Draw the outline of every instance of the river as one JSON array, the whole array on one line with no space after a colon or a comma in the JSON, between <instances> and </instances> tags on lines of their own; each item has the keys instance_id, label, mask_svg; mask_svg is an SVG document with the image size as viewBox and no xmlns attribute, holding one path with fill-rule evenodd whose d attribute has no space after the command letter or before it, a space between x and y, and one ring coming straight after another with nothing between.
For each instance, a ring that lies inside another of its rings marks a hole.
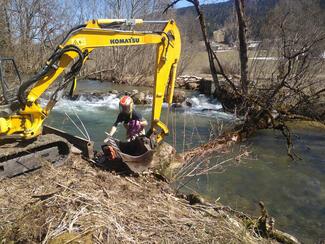
<instances>
[{"instance_id":1,"label":"river","mask_svg":"<svg viewBox=\"0 0 325 244\"><path fill-rule=\"evenodd\" d=\"M309 126L294 126L294 138L295 152L302 158L293 161L287 156L285 140L280 133L270 130L259 131L256 135L243 144L252 151L250 158L240 163L232 164L222 173L197 176L191 180L185 179L187 187L204 195L211 200L218 200L222 203L254 215L259 215L258 201L263 200L271 216L275 217L277 227L296 236L305 243L314 243L325 238L325 159L324 155L325 145L325 129ZM213 125L226 125L235 123L235 118L231 115L218 111L221 107L218 102L197 94L188 93L188 97L192 99L193 107L172 109L169 113L169 126L171 133L166 139L170 144L175 146L178 152L182 152L209 140L215 131L211 129ZM62 99L57 105L45 123L81 136L81 134L67 117L66 113L79 124L76 113L87 129L90 138L95 142L96 148L99 148L105 138L104 131L107 131L115 120L118 112L118 98L114 95L109 95L101 99L94 98L90 100L82 97L75 101ZM151 90L151 88L123 86L93 81L81 81L78 88L78 92L107 92L111 90ZM150 121L151 111L150 104L135 107L146 118ZM116 134L118 138L123 139L125 135L122 125ZM164 106L162 120L164 121L167 115L167 110Z\"/></svg>"}]
</instances>

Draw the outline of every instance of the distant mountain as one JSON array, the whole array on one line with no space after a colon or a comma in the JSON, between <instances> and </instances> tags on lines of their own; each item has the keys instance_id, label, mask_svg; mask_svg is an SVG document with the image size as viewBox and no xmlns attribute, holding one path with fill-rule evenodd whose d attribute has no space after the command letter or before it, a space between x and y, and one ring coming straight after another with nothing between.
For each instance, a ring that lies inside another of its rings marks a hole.
<instances>
[{"instance_id":1,"label":"distant mountain","mask_svg":"<svg viewBox=\"0 0 325 244\"><path fill-rule=\"evenodd\" d=\"M202 5L201 7L204 12L206 19L208 23L214 25L209 27L212 27L219 28L223 26L227 18L229 17L233 10L233 1L227 1L229 2L224 2L212 4ZM189 14L196 14L194 7L190 6L190 7L181 8L177 10L177 15L180 16L185 16Z\"/></svg>"},{"instance_id":2,"label":"distant mountain","mask_svg":"<svg viewBox=\"0 0 325 244\"><path fill-rule=\"evenodd\" d=\"M211 37L213 31L224 27L227 22L231 21L231 18L234 19L235 13L234 0L228 0L230 1L211 4L203 5L201 7L204 12L208 27L209 34ZM250 32L252 38L258 39L261 35L260 31L263 24L268 15L268 12L274 8L280 0L245 0L246 15L248 16L250 22L254 23L251 27ZM195 14L195 9L191 6L189 7L181 8L176 11L178 17L182 17L191 14ZM325 9L325 0L315 0L318 1L321 7ZM311 0L304 0L309 1Z\"/></svg>"},{"instance_id":3,"label":"distant mountain","mask_svg":"<svg viewBox=\"0 0 325 244\"><path fill-rule=\"evenodd\" d=\"M201 7L204 12L206 20L209 25L209 29L215 30L220 28L224 26L225 22L227 19L231 14L233 10L233 1L229 1L227 2L216 3L214 4L202 5ZM177 13L178 17L181 17L193 14L196 15L195 8L191 6L189 7L188 7L177 9Z\"/></svg>"}]
</instances>

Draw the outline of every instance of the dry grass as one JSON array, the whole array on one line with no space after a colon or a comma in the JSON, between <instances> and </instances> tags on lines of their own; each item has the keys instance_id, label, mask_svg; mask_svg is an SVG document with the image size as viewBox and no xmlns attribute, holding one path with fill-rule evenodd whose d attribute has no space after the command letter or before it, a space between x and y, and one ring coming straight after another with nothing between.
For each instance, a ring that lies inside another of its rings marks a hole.
<instances>
[{"instance_id":1,"label":"dry grass","mask_svg":"<svg viewBox=\"0 0 325 244\"><path fill-rule=\"evenodd\" d=\"M192 59L190 64L188 65L183 73L186 74L194 75L201 74L209 74L210 72L209 65L208 56L206 51L197 51L193 58ZM231 68L237 67L239 59L238 52L234 50L228 50L230 51L222 52L218 52L217 55L223 65L223 66Z\"/></svg>"},{"instance_id":2,"label":"dry grass","mask_svg":"<svg viewBox=\"0 0 325 244\"><path fill-rule=\"evenodd\" d=\"M177 198L167 183L157 180L153 175L144 175L137 177L124 177L93 167L78 157L74 157L70 163L58 168L47 165L40 170L25 176L2 180L0 184L0 239L5 243L12 241L23 243L127 243L205 243L209 242L228 243L236 243L240 242L251 243L260 242L261 238L253 237L240 219L230 214L212 211L214 209L198 208L190 205L183 199Z\"/></svg>"},{"instance_id":3,"label":"dry grass","mask_svg":"<svg viewBox=\"0 0 325 244\"><path fill-rule=\"evenodd\" d=\"M256 51L252 50L248 50L248 56L249 60L248 61L249 73L252 78L257 79L261 79L270 78L274 72L277 68L278 61L274 60L255 60L252 58L259 57L276 57L279 55L273 50L258 50ZM239 55L237 50L234 49L218 52L216 54L220 61L226 74L240 74L240 70ZM193 57L190 64L186 68L183 73L184 74L194 75L201 74L210 74L210 70L209 65L207 51L197 51ZM322 69L323 71L319 73L318 78L322 80L325 76L325 69Z\"/></svg>"}]
</instances>

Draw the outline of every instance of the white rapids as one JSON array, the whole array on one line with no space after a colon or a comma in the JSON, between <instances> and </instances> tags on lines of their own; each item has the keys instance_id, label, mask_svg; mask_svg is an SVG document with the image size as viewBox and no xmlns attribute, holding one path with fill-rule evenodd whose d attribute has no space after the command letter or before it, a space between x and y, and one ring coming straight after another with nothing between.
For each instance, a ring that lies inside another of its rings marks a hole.
<instances>
[{"instance_id":1,"label":"white rapids","mask_svg":"<svg viewBox=\"0 0 325 244\"><path fill-rule=\"evenodd\" d=\"M64 112L73 110L77 112L81 112L84 113L88 111L94 112L98 112L112 110L118 110L119 106L119 97L115 94L108 94L101 96L81 95L75 100L71 100L64 98L59 101L54 108L54 111L60 112ZM176 111L194 114L197 114L201 116L227 119L231 119L235 118L232 115L222 112L222 107L220 103L215 99L210 98L204 95L200 94L201 95L193 95L187 98L186 101L181 104L181 106L172 106ZM146 113L151 113L151 104L147 105L138 105L136 106ZM167 108L167 104L163 103L163 108ZM151 97L147 100L152 101Z\"/></svg>"}]
</instances>

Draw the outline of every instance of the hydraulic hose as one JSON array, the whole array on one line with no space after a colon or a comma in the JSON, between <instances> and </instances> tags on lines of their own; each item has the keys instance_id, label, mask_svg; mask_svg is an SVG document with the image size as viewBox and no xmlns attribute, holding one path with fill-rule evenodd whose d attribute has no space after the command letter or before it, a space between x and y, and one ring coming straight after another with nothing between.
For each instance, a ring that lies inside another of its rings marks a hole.
<instances>
[{"instance_id":1,"label":"hydraulic hose","mask_svg":"<svg viewBox=\"0 0 325 244\"><path fill-rule=\"evenodd\" d=\"M61 52L65 49L60 49L59 46L63 44L73 32L74 32L87 26L85 25L87 24L83 24L74 27L68 32L62 41L57 47L54 52L50 57L48 60L49 64L45 66L45 67L29 80L28 80L22 84L19 88L17 96L19 102L23 107L26 103L26 99L25 92L28 88L39 80L47 74L50 70L53 64L61 57L63 53ZM78 47L74 46L78 51L77 50L80 58L79 50L81 54L82 54L81 50ZM72 46L74 45L70 45L68 46Z\"/></svg>"},{"instance_id":2,"label":"hydraulic hose","mask_svg":"<svg viewBox=\"0 0 325 244\"><path fill-rule=\"evenodd\" d=\"M122 23L123 24L125 23L121 21L116 21L111 23L105 24L99 24L100 27L104 29L113 28L117 28L121 27Z\"/></svg>"},{"instance_id":3,"label":"hydraulic hose","mask_svg":"<svg viewBox=\"0 0 325 244\"><path fill-rule=\"evenodd\" d=\"M50 57L49 60L51 60L55 54L59 49L59 46L66 42L66 41L72 33L76 31L85 27L86 27L86 24L83 24L76 26L71 29L65 36L61 42L56 48L54 52Z\"/></svg>"},{"instance_id":4,"label":"hydraulic hose","mask_svg":"<svg viewBox=\"0 0 325 244\"><path fill-rule=\"evenodd\" d=\"M66 79L69 79L79 72L83 64L84 56L82 52L77 46L73 45L67 45L62 49L58 49L51 57L48 61L46 66L39 72L29 80L28 80L22 84L19 88L17 96L19 101L22 106L26 105L26 91L34 84L41 79L53 69L53 65L61 58L64 53L71 51L78 53L79 58L77 62L73 64L70 70L66 75Z\"/></svg>"}]
</instances>

